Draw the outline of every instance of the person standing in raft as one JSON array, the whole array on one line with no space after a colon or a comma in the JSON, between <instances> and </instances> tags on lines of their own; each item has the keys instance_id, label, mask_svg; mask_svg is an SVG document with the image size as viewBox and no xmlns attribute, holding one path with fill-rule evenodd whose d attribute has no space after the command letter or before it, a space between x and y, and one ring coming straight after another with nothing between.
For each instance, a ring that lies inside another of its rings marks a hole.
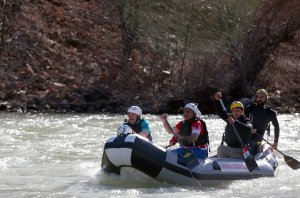
<instances>
[{"instance_id":1,"label":"person standing in raft","mask_svg":"<svg viewBox=\"0 0 300 198\"><path fill-rule=\"evenodd\" d=\"M142 111L140 107L136 106L130 106L127 111L128 116L128 120L127 120L121 125L117 131L123 127L124 125L129 126L132 130L134 132L139 135L144 137L151 141L152 141L152 137L151 132L149 125L149 122L146 120L141 118L142 116Z\"/></svg>"},{"instance_id":2,"label":"person standing in raft","mask_svg":"<svg viewBox=\"0 0 300 198\"><path fill-rule=\"evenodd\" d=\"M266 130L269 132L270 128L269 127L269 123L272 122L274 129L275 139L274 137L273 149L277 149L278 142L280 129L279 130L279 125L275 111L270 108L270 107L266 105L268 98L268 94L266 90L264 89L260 89L256 92L255 99L255 103L250 103L249 105L245 106L245 114L252 122L254 130L260 137L254 134L251 138L250 141L250 149L254 154L257 153L259 146L261 145L262 139L261 137L263 137Z\"/></svg>"},{"instance_id":3,"label":"person standing in raft","mask_svg":"<svg viewBox=\"0 0 300 198\"><path fill-rule=\"evenodd\" d=\"M200 121L201 113L198 108L194 103L189 103L185 105L184 110L183 116L184 120L179 122L176 126L172 127L173 131L170 129L166 119L167 118L167 114L160 115L160 119L162 120L164 128L169 134L173 134L173 138L170 142L173 146L178 141L182 146L174 151L179 154L184 154L184 150L189 149L199 158L203 158L203 159L208 157L208 143L209 143L207 130L203 123Z\"/></svg>"},{"instance_id":4,"label":"person standing in raft","mask_svg":"<svg viewBox=\"0 0 300 198\"><path fill-rule=\"evenodd\" d=\"M238 101L234 101L230 106L231 114L228 118L227 114L223 110L221 102L222 94L218 91L214 96L214 101L216 113L225 121L228 123L225 128L225 132L223 136L221 145L217 148L217 154L219 158L234 158L243 159L243 156L241 148L241 144L231 125L234 125L242 140L244 144L249 144L249 139L252 133L252 125L250 121L244 114L244 107L242 103ZM227 145L228 146L224 146L224 140Z\"/></svg>"}]
</instances>

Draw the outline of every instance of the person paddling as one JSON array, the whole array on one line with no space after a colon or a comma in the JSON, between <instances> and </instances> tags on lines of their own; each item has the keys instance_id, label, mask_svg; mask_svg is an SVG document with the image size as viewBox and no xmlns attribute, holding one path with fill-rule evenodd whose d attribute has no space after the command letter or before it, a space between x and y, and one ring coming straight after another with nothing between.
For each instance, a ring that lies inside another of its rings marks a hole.
<instances>
[{"instance_id":1,"label":"person paddling","mask_svg":"<svg viewBox=\"0 0 300 198\"><path fill-rule=\"evenodd\" d=\"M132 130L133 132L137 133L137 134L147 138L151 141L152 141L152 137L151 132L149 125L149 122L146 120L141 118L142 116L142 111L140 107L136 106L130 106L127 111L128 115L128 121L126 121L122 124L129 126ZM120 128L123 126L119 127Z\"/></svg>"},{"instance_id":2,"label":"person paddling","mask_svg":"<svg viewBox=\"0 0 300 198\"><path fill-rule=\"evenodd\" d=\"M269 127L268 126L271 121L273 125L275 137L274 138L274 142L272 146L274 150L277 150L280 128L279 130L279 125L275 111L273 110L266 104L268 99L269 98L268 93L265 89L260 89L256 92L255 99L255 103L248 104L245 108L245 114L252 122L254 131L260 136L254 135L251 137L250 146L252 153L257 153L259 145L260 147L262 140L261 136L262 137L263 137L265 132Z\"/></svg>"},{"instance_id":3,"label":"person paddling","mask_svg":"<svg viewBox=\"0 0 300 198\"><path fill-rule=\"evenodd\" d=\"M198 108L194 103L187 103L184 108L184 112L183 116L184 120L179 122L178 124L170 129L168 123L167 119L167 114L160 115L163 125L165 129L169 134L173 134L174 138L172 138L172 146L177 142L181 142L181 147L173 151L179 154L183 155L186 149L190 149L198 158L207 158L208 154L208 135L206 127L200 120L201 116L201 113ZM173 133L174 130L174 135Z\"/></svg>"},{"instance_id":4,"label":"person paddling","mask_svg":"<svg viewBox=\"0 0 300 198\"><path fill-rule=\"evenodd\" d=\"M228 123L225 128L225 132L223 136L221 145L217 148L217 154L219 158L233 158L244 159L243 154L241 150L241 143L238 138L234 131L233 125L235 127L241 139L243 144L247 145L249 142L249 138L252 133L252 125L250 121L244 114L244 107L242 103L238 101L234 101L230 106L231 114L229 117L223 110L221 102L222 94L218 91L214 96L214 101L216 113L225 121ZM224 140L227 146L223 145Z\"/></svg>"}]
</instances>

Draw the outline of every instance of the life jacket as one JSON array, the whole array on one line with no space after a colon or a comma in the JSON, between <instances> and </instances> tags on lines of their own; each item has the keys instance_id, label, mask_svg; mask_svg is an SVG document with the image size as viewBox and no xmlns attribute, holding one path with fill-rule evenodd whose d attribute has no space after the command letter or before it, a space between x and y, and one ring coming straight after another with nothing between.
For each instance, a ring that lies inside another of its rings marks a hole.
<instances>
[{"instance_id":1,"label":"life jacket","mask_svg":"<svg viewBox=\"0 0 300 198\"><path fill-rule=\"evenodd\" d=\"M249 138L251 134L251 127L246 125L251 121L244 115L242 115L236 120L239 122L235 122L232 126L232 124L227 123L226 127L225 128L225 133L224 140L228 146L235 148L239 148L241 147L241 143L238 137L235 132L235 129L232 127L234 126L236 129L239 135L241 140L242 140L243 144L248 144Z\"/></svg>"},{"instance_id":2,"label":"life jacket","mask_svg":"<svg viewBox=\"0 0 300 198\"><path fill-rule=\"evenodd\" d=\"M131 128L135 133L139 134L142 130L142 124L144 121L144 119L139 119L135 122L137 123L131 124L131 123L127 121L125 124L126 124L131 127ZM147 137L150 141L152 141L152 137L150 133L150 130L149 133Z\"/></svg>"},{"instance_id":3,"label":"life jacket","mask_svg":"<svg viewBox=\"0 0 300 198\"><path fill-rule=\"evenodd\" d=\"M194 147L207 148L207 147L209 143L209 138L207 129L206 124L203 120L195 118L192 118L194 119L182 121L181 126L179 132L180 135L187 136L191 135L191 125L195 122L196 122L200 121L203 127L204 132L203 133L201 132L196 141L190 143L187 141L181 140L182 146L189 147Z\"/></svg>"}]
</instances>

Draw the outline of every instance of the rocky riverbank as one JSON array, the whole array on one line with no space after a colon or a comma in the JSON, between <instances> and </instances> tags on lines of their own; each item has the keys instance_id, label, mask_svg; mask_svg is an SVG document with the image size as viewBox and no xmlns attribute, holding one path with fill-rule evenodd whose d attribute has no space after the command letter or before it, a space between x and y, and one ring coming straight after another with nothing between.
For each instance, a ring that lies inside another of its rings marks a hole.
<instances>
[{"instance_id":1,"label":"rocky riverbank","mask_svg":"<svg viewBox=\"0 0 300 198\"><path fill-rule=\"evenodd\" d=\"M92 113L101 112L124 113L129 105L135 104L141 106L145 112L152 113L164 112L177 113L183 104L190 101L197 102L204 113L213 113L211 102L211 96L215 91L220 90L228 95L228 100L254 94L255 90L262 87L268 89L270 93L270 106L282 113L300 112L300 70L299 66L300 48L300 2L295 0L283 1L276 0L271 2L261 1L260 8L253 21L252 29L239 40L239 44L227 49L218 50L213 54L205 56L199 55L191 61L180 56L175 57L154 49L147 40L131 33L122 22L119 1L95 1L55 0L15 1L11 0L0 3L1 28L0 35L0 109L7 111L30 112L87 112ZM235 76L244 74L245 83ZM132 42L124 42L131 38ZM238 85L244 85L241 89ZM126 54L128 48L130 53Z\"/></svg>"}]
</instances>

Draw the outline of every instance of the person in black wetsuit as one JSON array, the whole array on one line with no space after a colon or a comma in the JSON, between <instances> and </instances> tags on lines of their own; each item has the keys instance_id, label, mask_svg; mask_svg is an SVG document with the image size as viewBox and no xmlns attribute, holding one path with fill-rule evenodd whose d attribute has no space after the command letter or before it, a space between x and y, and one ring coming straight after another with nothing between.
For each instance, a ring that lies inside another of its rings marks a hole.
<instances>
[{"instance_id":1,"label":"person in black wetsuit","mask_svg":"<svg viewBox=\"0 0 300 198\"><path fill-rule=\"evenodd\" d=\"M274 129L275 136L274 138L273 149L276 150L277 148L279 137L279 131L280 133L279 125L275 111L270 108L270 107L266 105L268 98L268 94L266 90L264 89L260 89L256 92L255 103L248 104L245 108L245 115L252 121L254 133L255 131L258 134L263 137L265 132L267 129L270 122L272 122ZM253 154L257 153L257 151L262 142L262 138L255 135L255 132L252 136L250 142L250 150Z\"/></svg>"},{"instance_id":2,"label":"person in black wetsuit","mask_svg":"<svg viewBox=\"0 0 300 198\"><path fill-rule=\"evenodd\" d=\"M232 126L230 125L234 125L242 140L243 144L248 144L250 135L252 134L252 126L250 120L245 117L244 112L244 107L242 103L238 101L233 102L230 107L231 113L230 117L223 111L222 106L220 101L222 96L221 92L217 92L214 96L214 103L216 112L223 120L227 122L227 124L225 128L225 132L223 138L222 143L217 150L217 154L219 158L236 158L243 159L242 151L241 148L241 144ZM224 140L227 146L222 145Z\"/></svg>"}]
</instances>

